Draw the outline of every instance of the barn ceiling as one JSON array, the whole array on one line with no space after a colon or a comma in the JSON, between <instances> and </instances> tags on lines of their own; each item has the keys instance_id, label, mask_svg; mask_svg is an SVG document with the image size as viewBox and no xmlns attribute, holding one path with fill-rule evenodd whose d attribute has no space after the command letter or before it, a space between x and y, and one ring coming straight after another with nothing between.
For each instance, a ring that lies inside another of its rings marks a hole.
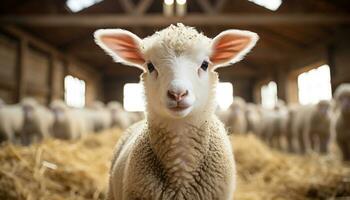
<instances>
[{"instance_id":1,"label":"barn ceiling","mask_svg":"<svg viewBox=\"0 0 350 200\"><path fill-rule=\"evenodd\" d=\"M350 2L346 0L305 0L301 1L285 0L277 11L271 11L246 0L187 0L187 15L183 17L165 17L162 13L163 0L104 0L77 13L72 13L67 7L64 0L2 0L0 4L0 26L16 25L56 47L65 53L73 55L95 67L107 74L126 76L137 74L138 70L114 64L111 58L105 55L94 43L92 36L95 29L109 27L121 27L133 31L142 38L172 23L181 22L196 27L212 38L221 31L231 28L246 29L257 32L261 38L253 52L249 54L245 60L238 64L235 68L223 69L227 74L248 77L255 77L261 74L266 73L278 67L284 67L300 52L321 44L331 43L340 30L349 28L350 20L349 16Z\"/></svg>"}]
</instances>

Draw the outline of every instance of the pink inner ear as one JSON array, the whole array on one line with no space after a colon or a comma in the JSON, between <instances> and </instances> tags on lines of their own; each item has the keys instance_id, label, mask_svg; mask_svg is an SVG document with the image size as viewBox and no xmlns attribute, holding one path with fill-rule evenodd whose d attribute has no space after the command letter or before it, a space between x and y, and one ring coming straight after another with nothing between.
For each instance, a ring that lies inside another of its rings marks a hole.
<instances>
[{"instance_id":1,"label":"pink inner ear","mask_svg":"<svg viewBox=\"0 0 350 200\"><path fill-rule=\"evenodd\" d=\"M214 64L218 64L226 62L228 62L236 57L241 51L245 49L250 42L252 38L245 36L233 34L226 34L228 35L224 35L220 38L218 40L214 45L213 48L213 53L210 59Z\"/></svg>"},{"instance_id":2,"label":"pink inner ear","mask_svg":"<svg viewBox=\"0 0 350 200\"><path fill-rule=\"evenodd\" d=\"M101 41L112 50L120 57L125 60L129 62L139 64L143 64L145 61L142 56L140 52L138 44L135 41L131 36L125 35L119 34L121 35L106 35L101 37Z\"/></svg>"}]
</instances>

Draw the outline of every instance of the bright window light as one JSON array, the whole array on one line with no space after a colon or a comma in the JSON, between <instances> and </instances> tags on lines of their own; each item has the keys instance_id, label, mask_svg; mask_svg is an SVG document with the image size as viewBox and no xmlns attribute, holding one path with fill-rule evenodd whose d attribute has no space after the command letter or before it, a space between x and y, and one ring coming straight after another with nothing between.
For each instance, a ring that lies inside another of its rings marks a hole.
<instances>
[{"instance_id":1,"label":"bright window light","mask_svg":"<svg viewBox=\"0 0 350 200\"><path fill-rule=\"evenodd\" d=\"M176 3L180 5L182 5L186 4L186 0L176 0Z\"/></svg>"},{"instance_id":2,"label":"bright window light","mask_svg":"<svg viewBox=\"0 0 350 200\"><path fill-rule=\"evenodd\" d=\"M270 109L274 108L276 104L278 99L277 94L277 84L273 81L271 81L267 84L262 86L261 89L261 102L263 107L266 108L270 108Z\"/></svg>"},{"instance_id":3,"label":"bright window light","mask_svg":"<svg viewBox=\"0 0 350 200\"><path fill-rule=\"evenodd\" d=\"M282 0L247 0L254 3L258 5L266 8L270 10L275 11L279 8L282 3Z\"/></svg>"},{"instance_id":4,"label":"bright window light","mask_svg":"<svg viewBox=\"0 0 350 200\"><path fill-rule=\"evenodd\" d=\"M67 105L74 107L80 108L84 107L85 103L85 96L86 86L85 81L79 79L70 75L69 75L64 78L65 97L65 101Z\"/></svg>"},{"instance_id":5,"label":"bright window light","mask_svg":"<svg viewBox=\"0 0 350 200\"><path fill-rule=\"evenodd\" d=\"M317 103L321 100L330 100L332 97L331 81L330 74L330 69L328 65L323 65L317 68L301 74L298 77L298 90L299 102L304 105L306 104L310 104Z\"/></svg>"},{"instance_id":6,"label":"bright window light","mask_svg":"<svg viewBox=\"0 0 350 200\"><path fill-rule=\"evenodd\" d=\"M164 2L166 5L170 5L174 4L174 0L164 0Z\"/></svg>"},{"instance_id":7,"label":"bright window light","mask_svg":"<svg viewBox=\"0 0 350 200\"><path fill-rule=\"evenodd\" d=\"M67 0L66 3L66 4L71 11L74 12L78 12L86 8L103 1L104 0Z\"/></svg>"},{"instance_id":8,"label":"bright window light","mask_svg":"<svg viewBox=\"0 0 350 200\"><path fill-rule=\"evenodd\" d=\"M133 112L140 111L144 111L145 109L145 105L144 92L143 85L139 83L128 83L124 85L123 95L124 94L123 102L124 108L127 111Z\"/></svg>"},{"instance_id":9,"label":"bright window light","mask_svg":"<svg viewBox=\"0 0 350 200\"><path fill-rule=\"evenodd\" d=\"M222 82L218 83L216 91L216 100L218 104L220 109L222 110L226 110L232 104L233 100L233 85L229 82Z\"/></svg>"}]
</instances>

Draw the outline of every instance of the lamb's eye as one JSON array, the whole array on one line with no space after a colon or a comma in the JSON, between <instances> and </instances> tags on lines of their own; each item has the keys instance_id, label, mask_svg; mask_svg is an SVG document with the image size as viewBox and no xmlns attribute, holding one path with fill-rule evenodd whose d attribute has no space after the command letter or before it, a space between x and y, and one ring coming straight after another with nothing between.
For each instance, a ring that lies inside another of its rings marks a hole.
<instances>
[{"instance_id":1,"label":"lamb's eye","mask_svg":"<svg viewBox=\"0 0 350 200\"><path fill-rule=\"evenodd\" d=\"M209 63L207 61L203 61L201 65L201 67L205 72L207 70Z\"/></svg>"},{"instance_id":2,"label":"lamb's eye","mask_svg":"<svg viewBox=\"0 0 350 200\"><path fill-rule=\"evenodd\" d=\"M148 64L147 62L147 67L150 73L152 73L155 69L154 65L150 62Z\"/></svg>"}]
</instances>

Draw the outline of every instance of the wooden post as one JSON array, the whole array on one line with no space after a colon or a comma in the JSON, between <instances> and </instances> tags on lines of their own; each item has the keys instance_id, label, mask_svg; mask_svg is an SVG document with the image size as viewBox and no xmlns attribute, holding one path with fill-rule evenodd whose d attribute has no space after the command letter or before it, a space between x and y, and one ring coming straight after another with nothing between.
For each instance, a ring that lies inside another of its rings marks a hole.
<instances>
[{"instance_id":1,"label":"wooden post","mask_svg":"<svg viewBox=\"0 0 350 200\"><path fill-rule=\"evenodd\" d=\"M28 42L26 39L22 38L20 40L18 52L17 74L16 96L16 102L20 102L23 97L24 97L26 89L25 80L25 69L26 61L28 53Z\"/></svg>"},{"instance_id":2,"label":"wooden post","mask_svg":"<svg viewBox=\"0 0 350 200\"><path fill-rule=\"evenodd\" d=\"M53 100L55 95L54 87L54 83L53 83L55 75L55 59L56 59L54 55L50 54L49 57L49 62L48 79L48 87L49 91L47 95L47 102L48 106Z\"/></svg>"},{"instance_id":3,"label":"wooden post","mask_svg":"<svg viewBox=\"0 0 350 200\"><path fill-rule=\"evenodd\" d=\"M337 86L336 83L338 82L334 79L336 79L336 68L334 54L335 56L335 46L331 44L327 46L327 64L328 64L330 69L331 85L332 91L334 92Z\"/></svg>"}]
</instances>

